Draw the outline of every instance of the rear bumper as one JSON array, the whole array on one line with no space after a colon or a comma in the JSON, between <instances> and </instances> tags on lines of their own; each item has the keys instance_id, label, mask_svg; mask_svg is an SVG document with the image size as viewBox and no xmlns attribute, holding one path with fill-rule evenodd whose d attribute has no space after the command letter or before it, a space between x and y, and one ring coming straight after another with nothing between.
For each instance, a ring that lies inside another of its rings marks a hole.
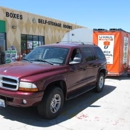
<instances>
[{"instance_id":1,"label":"rear bumper","mask_svg":"<svg viewBox=\"0 0 130 130\"><path fill-rule=\"evenodd\" d=\"M107 76L119 76L124 74L124 72L116 73L112 72L108 72Z\"/></svg>"},{"instance_id":2,"label":"rear bumper","mask_svg":"<svg viewBox=\"0 0 130 130\"><path fill-rule=\"evenodd\" d=\"M43 90L42 92L34 92L36 93L32 92L28 92L14 91L9 91L1 89L0 90L0 98L5 100L5 103L8 105L20 107L25 107L34 106L36 105L41 101L44 94ZM26 102L25 104L23 101L24 99Z\"/></svg>"}]
</instances>

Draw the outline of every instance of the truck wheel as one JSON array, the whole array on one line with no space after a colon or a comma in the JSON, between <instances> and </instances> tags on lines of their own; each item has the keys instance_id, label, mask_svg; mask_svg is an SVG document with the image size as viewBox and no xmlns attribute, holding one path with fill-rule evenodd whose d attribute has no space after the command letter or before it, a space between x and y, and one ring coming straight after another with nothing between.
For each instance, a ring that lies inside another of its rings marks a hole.
<instances>
[{"instance_id":1,"label":"truck wheel","mask_svg":"<svg viewBox=\"0 0 130 130\"><path fill-rule=\"evenodd\" d=\"M41 102L38 106L38 109L39 115L46 119L52 119L57 117L60 113L62 109L64 102L64 97L62 89L61 89L58 87L54 87L52 90L48 91L46 91L42 101Z\"/></svg>"},{"instance_id":2,"label":"truck wheel","mask_svg":"<svg viewBox=\"0 0 130 130\"><path fill-rule=\"evenodd\" d=\"M105 78L103 73L100 73L97 81L95 91L97 92L101 92L103 90L104 86Z\"/></svg>"}]
</instances>

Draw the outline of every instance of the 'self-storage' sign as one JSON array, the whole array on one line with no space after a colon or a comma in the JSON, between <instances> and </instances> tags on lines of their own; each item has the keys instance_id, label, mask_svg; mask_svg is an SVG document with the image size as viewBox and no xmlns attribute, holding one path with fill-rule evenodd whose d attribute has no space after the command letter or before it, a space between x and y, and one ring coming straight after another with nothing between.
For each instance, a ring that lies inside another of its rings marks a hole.
<instances>
[{"instance_id":1,"label":"'self-storage' sign","mask_svg":"<svg viewBox=\"0 0 130 130\"><path fill-rule=\"evenodd\" d=\"M36 20L34 17L32 20L34 23L38 21L39 24L46 24L54 26L61 27L68 29L72 29L72 26L65 24L62 25L61 23L56 23L58 22L51 21L40 19ZM15 13L10 12L6 12L6 17L17 19L22 20L23 19L23 15Z\"/></svg>"}]
</instances>

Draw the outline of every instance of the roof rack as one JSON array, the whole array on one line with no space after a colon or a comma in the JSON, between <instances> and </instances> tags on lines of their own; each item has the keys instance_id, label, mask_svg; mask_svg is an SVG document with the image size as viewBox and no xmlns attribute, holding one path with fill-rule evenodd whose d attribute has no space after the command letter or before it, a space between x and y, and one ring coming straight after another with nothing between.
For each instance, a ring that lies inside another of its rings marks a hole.
<instances>
[{"instance_id":1,"label":"roof rack","mask_svg":"<svg viewBox=\"0 0 130 130\"><path fill-rule=\"evenodd\" d=\"M93 29L93 31L109 31L107 29L99 28L97 29Z\"/></svg>"},{"instance_id":2,"label":"roof rack","mask_svg":"<svg viewBox=\"0 0 130 130\"><path fill-rule=\"evenodd\" d=\"M65 44L70 43L71 43L74 44L72 43L77 44L83 44L81 45L90 44L94 44L91 42L87 42L75 41L63 41L56 43L58 44L67 43Z\"/></svg>"},{"instance_id":3,"label":"roof rack","mask_svg":"<svg viewBox=\"0 0 130 130\"><path fill-rule=\"evenodd\" d=\"M111 28L108 30L113 31L125 31L123 29L119 28Z\"/></svg>"}]
</instances>

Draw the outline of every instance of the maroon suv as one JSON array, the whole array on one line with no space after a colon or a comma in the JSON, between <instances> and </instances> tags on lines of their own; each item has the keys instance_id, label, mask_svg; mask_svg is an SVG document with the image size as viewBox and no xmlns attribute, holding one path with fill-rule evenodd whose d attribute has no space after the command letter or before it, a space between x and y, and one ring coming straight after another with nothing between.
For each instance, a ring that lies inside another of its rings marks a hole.
<instances>
[{"instance_id":1,"label":"maroon suv","mask_svg":"<svg viewBox=\"0 0 130 130\"><path fill-rule=\"evenodd\" d=\"M93 89L97 92L101 92L104 87L105 78L107 73L106 66L106 59L103 53L99 47L93 44L75 43L57 43L59 44L42 45L44 46L37 47L27 55L25 57L23 60L15 62L9 64L5 64L0 66L0 106L4 107L8 105L22 107L37 106L39 114L43 117L48 119L52 119L58 116L62 109L65 100L68 100L76 97L88 91Z\"/></svg>"}]
</instances>

